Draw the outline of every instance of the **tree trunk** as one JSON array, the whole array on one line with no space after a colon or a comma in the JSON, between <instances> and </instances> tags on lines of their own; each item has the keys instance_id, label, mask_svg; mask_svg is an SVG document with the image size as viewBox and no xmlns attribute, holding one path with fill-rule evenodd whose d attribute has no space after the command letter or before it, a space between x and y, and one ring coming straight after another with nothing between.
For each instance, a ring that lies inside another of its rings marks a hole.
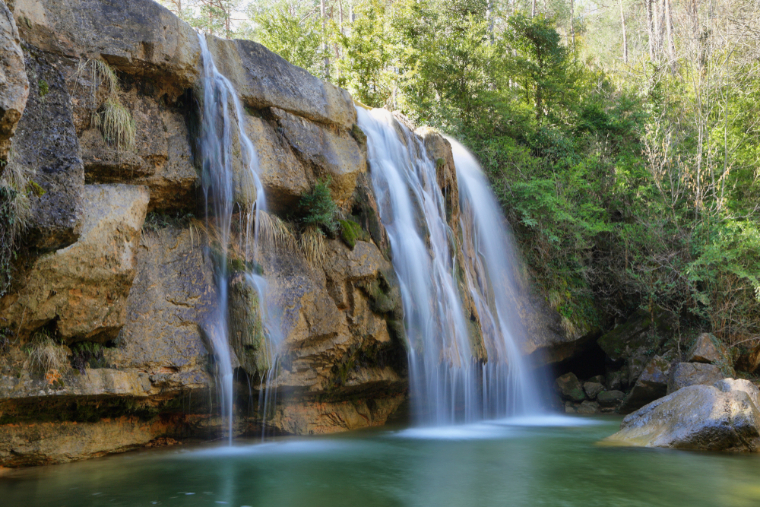
<instances>
[{"instance_id":1,"label":"tree trunk","mask_svg":"<svg viewBox=\"0 0 760 507\"><path fill-rule=\"evenodd\" d=\"M537 0L532 0L532 4L531 15L532 18L536 16L536 14Z\"/></svg>"},{"instance_id":2,"label":"tree trunk","mask_svg":"<svg viewBox=\"0 0 760 507\"><path fill-rule=\"evenodd\" d=\"M650 60L654 60L654 37L653 30L652 7L652 0L644 0L646 8L647 22L648 41L648 45Z\"/></svg>"},{"instance_id":3,"label":"tree trunk","mask_svg":"<svg viewBox=\"0 0 760 507\"><path fill-rule=\"evenodd\" d=\"M675 48L673 34L673 26L671 8L671 0L664 0L665 4L665 18L667 38L668 54L671 69L674 74L676 71L676 63Z\"/></svg>"},{"instance_id":4,"label":"tree trunk","mask_svg":"<svg viewBox=\"0 0 760 507\"><path fill-rule=\"evenodd\" d=\"M574 0L570 0L570 13L571 17L570 22L570 26L571 38L573 50L575 49L575 40L574 19Z\"/></svg>"},{"instance_id":5,"label":"tree trunk","mask_svg":"<svg viewBox=\"0 0 760 507\"><path fill-rule=\"evenodd\" d=\"M629 59L628 58L628 46L626 26L625 18L622 0L619 0L620 13L621 17L621 22L623 42L623 60L625 64L628 64Z\"/></svg>"},{"instance_id":6,"label":"tree trunk","mask_svg":"<svg viewBox=\"0 0 760 507\"><path fill-rule=\"evenodd\" d=\"M326 18L326 9L325 0L320 0L320 10L322 21L322 35L323 43L322 45L324 57L324 71L325 79L329 78L329 57L327 41Z\"/></svg>"}]
</instances>

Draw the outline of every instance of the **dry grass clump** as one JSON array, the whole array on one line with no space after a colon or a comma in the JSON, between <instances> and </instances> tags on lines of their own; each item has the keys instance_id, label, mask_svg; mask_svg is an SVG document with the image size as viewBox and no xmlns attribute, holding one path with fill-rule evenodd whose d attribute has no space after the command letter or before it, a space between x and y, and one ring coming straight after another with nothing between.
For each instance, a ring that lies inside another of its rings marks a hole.
<instances>
[{"instance_id":1,"label":"dry grass clump","mask_svg":"<svg viewBox=\"0 0 760 507\"><path fill-rule=\"evenodd\" d=\"M274 247L295 250L297 245L297 241L293 233L287 223L275 215L271 215L263 211L257 211L257 217L260 237L265 242Z\"/></svg>"},{"instance_id":2,"label":"dry grass clump","mask_svg":"<svg viewBox=\"0 0 760 507\"><path fill-rule=\"evenodd\" d=\"M136 131L135 123L129 110L113 97L109 97L97 112L93 114L93 122L96 127L100 129L104 138L109 144L114 145L123 150L129 150L133 148L135 143Z\"/></svg>"},{"instance_id":3,"label":"dry grass clump","mask_svg":"<svg viewBox=\"0 0 760 507\"><path fill-rule=\"evenodd\" d=\"M95 127L99 129L107 143L114 145L121 150L130 150L134 148L136 131L134 120L129 110L121 102L119 97L120 89L118 77L112 68L102 60L89 59L80 61L76 77L83 77L87 72L92 86L92 121ZM98 100L98 90L105 91L105 100Z\"/></svg>"},{"instance_id":4,"label":"dry grass clump","mask_svg":"<svg viewBox=\"0 0 760 507\"><path fill-rule=\"evenodd\" d=\"M326 255L326 245L323 232L318 227L314 226L311 226L306 228L299 238L299 244L302 251L308 262L315 266L321 266L324 262Z\"/></svg>"},{"instance_id":5,"label":"dry grass clump","mask_svg":"<svg viewBox=\"0 0 760 507\"><path fill-rule=\"evenodd\" d=\"M33 339L24 349L28 357L29 365L32 369L44 374L54 370L59 371L64 370L68 365L69 350L65 346L56 344L53 339L43 333L37 333Z\"/></svg>"}]
</instances>

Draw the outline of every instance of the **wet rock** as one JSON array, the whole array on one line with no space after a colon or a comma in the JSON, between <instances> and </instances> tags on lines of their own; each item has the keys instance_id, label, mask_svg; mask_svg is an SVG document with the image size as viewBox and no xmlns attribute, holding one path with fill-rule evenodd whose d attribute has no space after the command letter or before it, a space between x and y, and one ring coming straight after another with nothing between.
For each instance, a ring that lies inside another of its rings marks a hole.
<instances>
[{"instance_id":1,"label":"wet rock","mask_svg":"<svg viewBox=\"0 0 760 507\"><path fill-rule=\"evenodd\" d=\"M574 403L570 401L566 401L565 403L564 401L564 410L566 414L577 414L578 412L578 406Z\"/></svg>"},{"instance_id":2,"label":"wet rock","mask_svg":"<svg viewBox=\"0 0 760 507\"><path fill-rule=\"evenodd\" d=\"M760 413L746 392L739 390L724 392L712 386L692 385L683 388L645 406L624 419L619 432L605 439L605 443L650 447L668 447L681 449L708 450L756 451L760 446Z\"/></svg>"},{"instance_id":3,"label":"wet rock","mask_svg":"<svg viewBox=\"0 0 760 507\"><path fill-rule=\"evenodd\" d=\"M627 384L628 375L627 370L623 369L618 371L608 372L605 378L605 385L611 390L621 390L625 387L623 379L625 379Z\"/></svg>"},{"instance_id":4,"label":"wet rock","mask_svg":"<svg viewBox=\"0 0 760 507\"><path fill-rule=\"evenodd\" d=\"M65 340L105 341L114 339L126 320L126 302L135 274L135 251L148 204L148 190L144 187L121 185L86 185L84 189L83 203L84 215L81 235L75 244L38 258L28 274L21 290L3 299L0 314L24 336L51 321L55 321L56 331Z\"/></svg>"},{"instance_id":5,"label":"wet rock","mask_svg":"<svg viewBox=\"0 0 760 507\"><path fill-rule=\"evenodd\" d=\"M621 413L629 413L667 394L667 389L670 370L670 362L656 355L646 366L620 409Z\"/></svg>"},{"instance_id":6,"label":"wet rock","mask_svg":"<svg viewBox=\"0 0 760 507\"><path fill-rule=\"evenodd\" d=\"M570 372L559 377L554 381L563 399L571 401L580 402L586 398L583 388L580 382L574 373Z\"/></svg>"},{"instance_id":7,"label":"wet rock","mask_svg":"<svg viewBox=\"0 0 760 507\"><path fill-rule=\"evenodd\" d=\"M672 366L668 382L667 389L668 394L672 393L684 387L698 384L707 385L711 385L724 377L719 368L715 365L700 363L685 363L681 362Z\"/></svg>"},{"instance_id":8,"label":"wet rock","mask_svg":"<svg viewBox=\"0 0 760 507\"><path fill-rule=\"evenodd\" d=\"M247 40L225 40L214 37L207 37L209 49L220 72L230 79L246 105L255 109L261 109L273 106L318 123L334 125L348 131L356 122L356 111L352 100L348 92L329 83L323 81L304 70L291 64L281 57L260 44Z\"/></svg>"},{"instance_id":9,"label":"wet rock","mask_svg":"<svg viewBox=\"0 0 760 507\"><path fill-rule=\"evenodd\" d=\"M127 2L120 0L15 0L14 15L24 40L44 50L75 58L101 58L118 70L134 76L141 76L151 79L172 97L176 97L198 80L200 67L200 46L196 32L186 23L181 21L168 10L152 0L131 0Z\"/></svg>"},{"instance_id":10,"label":"wet rock","mask_svg":"<svg viewBox=\"0 0 760 507\"><path fill-rule=\"evenodd\" d=\"M597 395L604 390L605 390L604 386L600 383L596 382L585 382L583 385L583 389L588 398L592 400L596 399Z\"/></svg>"},{"instance_id":11,"label":"wet rock","mask_svg":"<svg viewBox=\"0 0 760 507\"><path fill-rule=\"evenodd\" d=\"M271 366L269 352L272 348L265 334L261 317L262 313L261 303L256 289L241 272L233 276L229 284L228 309L228 323L230 342L241 365L251 376L258 374L263 375Z\"/></svg>"},{"instance_id":12,"label":"wet rock","mask_svg":"<svg viewBox=\"0 0 760 507\"><path fill-rule=\"evenodd\" d=\"M283 135L288 141L298 158L307 166L311 167L316 179L330 179L330 188L334 199L339 206L345 203L354 193L358 175L366 171L366 159L355 139L347 132L316 123L289 113L274 106L271 110Z\"/></svg>"},{"instance_id":13,"label":"wet rock","mask_svg":"<svg viewBox=\"0 0 760 507\"><path fill-rule=\"evenodd\" d=\"M426 150L428 154L433 160L436 165L436 173L438 186L441 190L444 197L448 222L459 223L459 197L456 172L451 146L449 142L437 131L428 127L421 127L414 132L423 139Z\"/></svg>"},{"instance_id":14,"label":"wet rock","mask_svg":"<svg viewBox=\"0 0 760 507\"><path fill-rule=\"evenodd\" d=\"M12 144L13 155L12 162L32 171L32 179L38 186L36 191L30 196L32 212L28 240L33 246L43 250L54 250L71 244L77 239L82 215L82 201L84 190L84 176L83 167L78 151L78 145L68 93L63 75L48 60L49 56L30 46L26 46L25 63L28 79L33 85L28 98L25 111L19 122Z\"/></svg>"},{"instance_id":15,"label":"wet rock","mask_svg":"<svg viewBox=\"0 0 760 507\"><path fill-rule=\"evenodd\" d=\"M2 75L2 89L0 93L0 160L6 161L10 145L10 140L13 136L18 122L24 111L29 91L29 84L24 65L24 57L17 27L14 19L5 3L0 3L0 75Z\"/></svg>"},{"instance_id":16,"label":"wet rock","mask_svg":"<svg viewBox=\"0 0 760 507\"><path fill-rule=\"evenodd\" d=\"M623 400L625 395L622 391L614 390L610 390L606 391L603 391L597 395L596 399L599 404L604 407L613 407L619 405Z\"/></svg>"}]
</instances>

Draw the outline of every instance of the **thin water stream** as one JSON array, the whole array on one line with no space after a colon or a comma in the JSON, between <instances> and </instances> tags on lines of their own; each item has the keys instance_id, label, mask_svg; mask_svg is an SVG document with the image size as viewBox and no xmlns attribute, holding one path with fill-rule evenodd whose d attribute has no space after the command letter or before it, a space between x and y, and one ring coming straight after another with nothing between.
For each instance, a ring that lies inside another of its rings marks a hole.
<instances>
[{"instance_id":1,"label":"thin water stream","mask_svg":"<svg viewBox=\"0 0 760 507\"><path fill-rule=\"evenodd\" d=\"M617 430L619 418L593 419L557 417L480 423L455 427L369 430L324 437L275 439L261 445L239 440L232 448L225 445L186 446L137 452L87 462L14 471L0 476L0 497L3 506L16 507L174 506L351 507L488 507L492 506L633 507L739 507L760 505L760 456L644 449L600 447L595 442Z\"/></svg>"}]
</instances>

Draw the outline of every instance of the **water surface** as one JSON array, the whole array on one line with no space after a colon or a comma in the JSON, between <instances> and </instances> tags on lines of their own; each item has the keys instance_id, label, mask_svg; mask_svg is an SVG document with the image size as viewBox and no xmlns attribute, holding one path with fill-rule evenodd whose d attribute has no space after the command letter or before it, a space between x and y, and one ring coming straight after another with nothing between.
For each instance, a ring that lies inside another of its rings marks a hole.
<instances>
[{"instance_id":1,"label":"water surface","mask_svg":"<svg viewBox=\"0 0 760 507\"><path fill-rule=\"evenodd\" d=\"M362 507L385 506L678 506L760 506L760 455L739 455L602 447L594 443L617 430L620 419L555 417L487 422L457 427L368 430L324 437L278 439L264 443L236 441L234 447L218 444L143 451L78 463L16 471L0 476L0 506L180 506L343 506Z\"/></svg>"}]
</instances>

